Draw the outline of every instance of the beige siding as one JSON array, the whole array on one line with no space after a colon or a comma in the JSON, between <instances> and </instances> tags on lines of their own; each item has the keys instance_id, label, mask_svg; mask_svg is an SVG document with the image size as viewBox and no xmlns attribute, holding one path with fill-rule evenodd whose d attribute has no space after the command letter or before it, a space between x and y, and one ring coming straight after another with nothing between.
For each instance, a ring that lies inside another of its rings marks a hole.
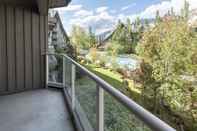
<instances>
[{"instance_id":1,"label":"beige siding","mask_svg":"<svg viewBox=\"0 0 197 131\"><path fill-rule=\"evenodd\" d=\"M0 6L0 92L6 91L7 89L7 52L6 47L7 49L6 38L6 22L5 11L5 7L1 5Z\"/></svg>"},{"instance_id":2,"label":"beige siding","mask_svg":"<svg viewBox=\"0 0 197 131\"><path fill-rule=\"evenodd\" d=\"M0 94L5 94L22 91L24 90L44 87L45 79L45 57L41 54L46 50L47 40L46 42L47 32L47 16L42 16L30 10L19 8L12 7L10 6L0 5Z\"/></svg>"}]
</instances>

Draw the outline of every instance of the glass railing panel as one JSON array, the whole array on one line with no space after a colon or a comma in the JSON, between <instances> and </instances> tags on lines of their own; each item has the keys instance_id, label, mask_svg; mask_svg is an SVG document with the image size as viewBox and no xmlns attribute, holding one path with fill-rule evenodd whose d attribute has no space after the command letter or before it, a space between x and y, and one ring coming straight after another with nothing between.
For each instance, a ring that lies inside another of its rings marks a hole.
<instances>
[{"instance_id":1,"label":"glass railing panel","mask_svg":"<svg viewBox=\"0 0 197 131\"><path fill-rule=\"evenodd\" d=\"M127 108L119 102L116 99L106 92L104 94L104 130L107 131L151 131L151 129L144 124L146 123L144 123L140 120Z\"/></svg>"},{"instance_id":2,"label":"glass railing panel","mask_svg":"<svg viewBox=\"0 0 197 131\"><path fill-rule=\"evenodd\" d=\"M64 64L63 62L65 76L64 81L65 79L65 86L67 87L71 87L72 85L72 64L74 66L70 60L68 60L65 56L64 59ZM75 75L74 73L73 75Z\"/></svg>"},{"instance_id":3,"label":"glass railing panel","mask_svg":"<svg viewBox=\"0 0 197 131\"><path fill-rule=\"evenodd\" d=\"M73 65L71 61L66 57L64 55L63 62L63 74L64 72L63 78L63 82L64 88L65 86L68 93L69 94L71 99L72 99L72 80L72 76L75 76L75 69L72 73L72 66L76 67L74 66L76 65ZM73 77L74 80L73 81L75 81L75 78Z\"/></svg>"},{"instance_id":4,"label":"glass railing panel","mask_svg":"<svg viewBox=\"0 0 197 131\"><path fill-rule=\"evenodd\" d=\"M63 71L63 58L62 56L54 55L48 55L48 83L60 83L64 82L62 81Z\"/></svg>"},{"instance_id":5,"label":"glass railing panel","mask_svg":"<svg viewBox=\"0 0 197 131\"><path fill-rule=\"evenodd\" d=\"M88 131L95 131L96 127L96 90L97 92L96 84L95 82L77 68L76 67L76 72L75 89L75 93L76 97L75 104L75 109L77 113L80 118L80 120L86 129Z\"/></svg>"}]
</instances>

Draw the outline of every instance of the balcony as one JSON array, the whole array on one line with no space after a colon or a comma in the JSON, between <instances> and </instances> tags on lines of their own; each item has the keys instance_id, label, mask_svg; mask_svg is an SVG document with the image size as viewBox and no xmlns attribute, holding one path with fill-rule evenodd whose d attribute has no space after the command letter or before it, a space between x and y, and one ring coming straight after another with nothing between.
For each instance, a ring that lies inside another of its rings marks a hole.
<instances>
[{"instance_id":1,"label":"balcony","mask_svg":"<svg viewBox=\"0 0 197 131\"><path fill-rule=\"evenodd\" d=\"M149 112L129 98L100 78L79 64L69 57L65 55L60 55L48 53L46 56L48 62L46 70L47 74L47 86L54 87L62 89L66 99L65 99L68 104L68 108L71 116L72 116L74 125L75 125L77 131L176 131L174 129L164 122ZM56 59L56 63L49 62L52 57Z\"/></svg>"},{"instance_id":2,"label":"balcony","mask_svg":"<svg viewBox=\"0 0 197 131\"><path fill-rule=\"evenodd\" d=\"M42 89L36 89L16 94L0 96L0 130L5 131L176 131L174 129L149 112L129 98L116 89L69 57L65 55L50 54L46 54L46 88ZM51 62L50 58L56 61L55 62Z\"/></svg>"},{"instance_id":3,"label":"balcony","mask_svg":"<svg viewBox=\"0 0 197 131\"><path fill-rule=\"evenodd\" d=\"M67 107L64 101L64 98L62 93L61 90L47 88L49 89L39 89L11 95L4 96L0 96L0 130L3 131L64 131L62 130L70 131L74 131L74 127L72 123L70 115L69 115Z\"/></svg>"}]
</instances>

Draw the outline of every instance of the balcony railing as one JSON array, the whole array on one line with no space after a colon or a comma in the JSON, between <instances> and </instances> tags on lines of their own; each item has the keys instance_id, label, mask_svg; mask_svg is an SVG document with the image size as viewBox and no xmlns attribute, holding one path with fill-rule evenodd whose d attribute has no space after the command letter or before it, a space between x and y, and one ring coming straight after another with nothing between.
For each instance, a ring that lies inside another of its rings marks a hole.
<instances>
[{"instance_id":1,"label":"balcony railing","mask_svg":"<svg viewBox=\"0 0 197 131\"><path fill-rule=\"evenodd\" d=\"M99 77L69 57L65 55L60 55L47 53L46 57L47 63L47 86L54 86L64 88L66 99L70 107L71 112L74 117L75 123L79 131L152 131L176 131L174 129L142 107L136 103L131 99L116 89ZM49 59L56 59L55 64Z\"/></svg>"}]
</instances>

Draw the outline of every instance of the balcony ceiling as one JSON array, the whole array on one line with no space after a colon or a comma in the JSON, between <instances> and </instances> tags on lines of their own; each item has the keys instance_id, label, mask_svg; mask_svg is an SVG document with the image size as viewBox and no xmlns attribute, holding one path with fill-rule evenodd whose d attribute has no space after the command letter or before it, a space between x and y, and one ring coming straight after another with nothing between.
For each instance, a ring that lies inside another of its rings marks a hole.
<instances>
[{"instance_id":1,"label":"balcony ceiling","mask_svg":"<svg viewBox=\"0 0 197 131\"><path fill-rule=\"evenodd\" d=\"M10 5L15 6L31 7L36 7L36 1L34 0L0 0L0 5L1 3Z\"/></svg>"},{"instance_id":2,"label":"balcony ceiling","mask_svg":"<svg viewBox=\"0 0 197 131\"><path fill-rule=\"evenodd\" d=\"M68 5L69 4L71 0L49 0L49 8L63 7Z\"/></svg>"},{"instance_id":3,"label":"balcony ceiling","mask_svg":"<svg viewBox=\"0 0 197 131\"><path fill-rule=\"evenodd\" d=\"M0 4L6 4L14 6L19 6L24 7L31 8L35 9L39 11L39 13L47 15L48 13L48 8L55 8L60 7L67 6L71 0L0 0Z\"/></svg>"}]
</instances>

